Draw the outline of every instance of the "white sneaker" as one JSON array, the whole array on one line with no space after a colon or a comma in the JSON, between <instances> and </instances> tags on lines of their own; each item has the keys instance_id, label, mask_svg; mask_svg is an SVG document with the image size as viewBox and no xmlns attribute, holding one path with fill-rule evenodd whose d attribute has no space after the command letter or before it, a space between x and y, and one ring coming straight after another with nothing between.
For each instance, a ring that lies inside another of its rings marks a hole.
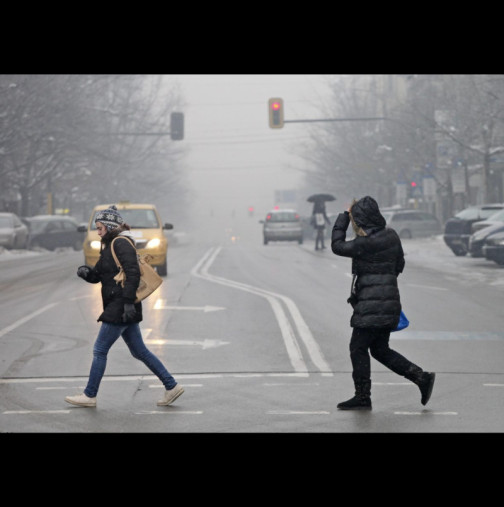
<instances>
[{"instance_id":1,"label":"white sneaker","mask_svg":"<svg viewBox=\"0 0 504 507\"><path fill-rule=\"evenodd\" d=\"M92 398L90 398L83 393L78 395L65 397L65 401L66 401L71 404L84 407L96 407L97 403L96 402L96 397Z\"/></svg>"},{"instance_id":2,"label":"white sneaker","mask_svg":"<svg viewBox=\"0 0 504 507\"><path fill-rule=\"evenodd\" d=\"M165 390L164 397L164 398L158 401L157 404L159 406L167 406L174 402L178 397L184 393L184 389L179 385L181 384L177 384L175 387L170 390Z\"/></svg>"}]
</instances>

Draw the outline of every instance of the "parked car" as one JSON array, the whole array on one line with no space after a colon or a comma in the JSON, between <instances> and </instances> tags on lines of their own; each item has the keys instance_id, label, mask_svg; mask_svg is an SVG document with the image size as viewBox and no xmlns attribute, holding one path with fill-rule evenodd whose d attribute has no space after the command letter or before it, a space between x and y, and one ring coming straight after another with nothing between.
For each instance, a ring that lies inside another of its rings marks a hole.
<instances>
[{"instance_id":1,"label":"parked car","mask_svg":"<svg viewBox=\"0 0 504 507\"><path fill-rule=\"evenodd\" d=\"M482 249L483 254L487 260L491 260L495 262L500 265L504 265L504 231L499 231L501 232L496 232L488 236Z\"/></svg>"},{"instance_id":2,"label":"parked car","mask_svg":"<svg viewBox=\"0 0 504 507\"><path fill-rule=\"evenodd\" d=\"M402 239L422 237L426 237L442 233L441 225L437 217L432 214L423 211L407 209L399 209L397 210L390 210L381 212L386 221L388 227L394 229Z\"/></svg>"},{"instance_id":3,"label":"parked car","mask_svg":"<svg viewBox=\"0 0 504 507\"><path fill-rule=\"evenodd\" d=\"M0 212L0 245L8 249L25 249L27 246L29 230L26 224L22 222L20 218L15 213L7 212Z\"/></svg>"},{"instance_id":4,"label":"parked car","mask_svg":"<svg viewBox=\"0 0 504 507\"><path fill-rule=\"evenodd\" d=\"M497 204L488 204L475 206L471 206L461 211L451 218L446 221L445 225L443 238L446 244L452 251L455 255L460 256L466 255L469 249L469 239L472 233L472 225L477 222L485 220L497 212L504 209L504 204L495 203Z\"/></svg>"},{"instance_id":5,"label":"parked car","mask_svg":"<svg viewBox=\"0 0 504 507\"><path fill-rule=\"evenodd\" d=\"M65 215L37 215L25 219L29 226L29 238L28 245L29 249L42 248L52 251L60 247L70 247L77 251L82 250L84 238L84 233L78 231L79 223L75 218Z\"/></svg>"},{"instance_id":6,"label":"parked car","mask_svg":"<svg viewBox=\"0 0 504 507\"><path fill-rule=\"evenodd\" d=\"M504 221L500 222L494 222L493 225L490 225L478 230L470 236L469 241L468 248L469 254L473 257L484 257L482 249L485 244L487 239L494 234L498 232L504 231Z\"/></svg>"},{"instance_id":7,"label":"parked car","mask_svg":"<svg viewBox=\"0 0 504 507\"><path fill-rule=\"evenodd\" d=\"M123 219L131 228L131 232L134 237L139 255L150 254L152 258L150 264L154 267L160 276L168 276L168 262L167 258L169 243L165 231L174 229L172 223L163 223L155 205L124 202L119 202L116 206ZM84 263L89 266L94 266L99 259L101 242L96 229L95 217L98 212L111 207L107 203L93 207L88 224L79 228L85 235L84 246Z\"/></svg>"},{"instance_id":8,"label":"parked car","mask_svg":"<svg viewBox=\"0 0 504 507\"><path fill-rule=\"evenodd\" d=\"M258 222L263 224L263 239L264 245L267 245L269 241L298 241L299 245L303 243L303 228L300 216L295 210L289 209L281 209L277 210L273 210L267 213L265 220L261 220Z\"/></svg>"},{"instance_id":9,"label":"parked car","mask_svg":"<svg viewBox=\"0 0 504 507\"><path fill-rule=\"evenodd\" d=\"M472 234L480 230L492 225L500 224L504 224L504 209L503 209L491 215L488 219L479 221L472 224L471 229Z\"/></svg>"}]
</instances>

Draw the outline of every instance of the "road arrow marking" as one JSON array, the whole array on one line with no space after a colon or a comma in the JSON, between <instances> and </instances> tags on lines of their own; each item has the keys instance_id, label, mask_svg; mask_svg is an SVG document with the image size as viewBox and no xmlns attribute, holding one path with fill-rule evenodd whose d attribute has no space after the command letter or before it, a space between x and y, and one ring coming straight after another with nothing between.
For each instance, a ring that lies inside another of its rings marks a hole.
<instances>
[{"instance_id":1,"label":"road arrow marking","mask_svg":"<svg viewBox=\"0 0 504 507\"><path fill-rule=\"evenodd\" d=\"M227 342L219 340L206 339L202 341L186 340L155 339L149 340L144 340L145 344L160 345L195 346L201 346L203 350L205 349L214 348L229 344L231 342Z\"/></svg>"},{"instance_id":2,"label":"road arrow marking","mask_svg":"<svg viewBox=\"0 0 504 507\"><path fill-rule=\"evenodd\" d=\"M161 309L178 310L183 310L202 311L206 313L209 312L224 310L227 308L222 307L212 306L208 305L200 307L190 306L168 306L164 304L166 300L162 299L157 299L157 300L153 308L157 310Z\"/></svg>"}]
</instances>

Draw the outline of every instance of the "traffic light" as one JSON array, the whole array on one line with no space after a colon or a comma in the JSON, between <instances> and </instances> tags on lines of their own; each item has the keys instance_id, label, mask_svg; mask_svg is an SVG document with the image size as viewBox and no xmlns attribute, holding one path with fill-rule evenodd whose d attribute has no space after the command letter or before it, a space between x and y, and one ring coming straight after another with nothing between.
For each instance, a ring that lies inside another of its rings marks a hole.
<instances>
[{"instance_id":1,"label":"traffic light","mask_svg":"<svg viewBox=\"0 0 504 507\"><path fill-rule=\"evenodd\" d=\"M283 99L279 98L270 98L268 103L269 109L269 124L270 128L282 128L284 125L284 116Z\"/></svg>"},{"instance_id":2,"label":"traffic light","mask_svg":"<svg viewBox=\"0 0 504 507\"><path fill-rule=\"evenodd\" d=\"M184 136L184 113L176 112L172 112L170 120L170 136L172 140L183 140Z\"/></svg>"}]
</instances>

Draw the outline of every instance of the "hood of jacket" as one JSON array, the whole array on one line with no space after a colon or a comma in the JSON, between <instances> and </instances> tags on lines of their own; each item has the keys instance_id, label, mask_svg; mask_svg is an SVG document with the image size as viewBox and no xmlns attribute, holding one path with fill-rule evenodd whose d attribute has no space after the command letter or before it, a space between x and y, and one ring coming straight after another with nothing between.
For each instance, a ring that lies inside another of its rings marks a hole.
<instances>
[{"instance_id":1,"label":"hood of jacket","mask_svg":"<svg viewBox=\"0 0 504 507\"><path fill-rule=\"evenodd\" d=\"M381 214L376 200L369 196L366 196L353 203L349 214L355 233L360 236L367 236L385 228L386 222L384 218Z\"/></svg>"}]
</instances>

